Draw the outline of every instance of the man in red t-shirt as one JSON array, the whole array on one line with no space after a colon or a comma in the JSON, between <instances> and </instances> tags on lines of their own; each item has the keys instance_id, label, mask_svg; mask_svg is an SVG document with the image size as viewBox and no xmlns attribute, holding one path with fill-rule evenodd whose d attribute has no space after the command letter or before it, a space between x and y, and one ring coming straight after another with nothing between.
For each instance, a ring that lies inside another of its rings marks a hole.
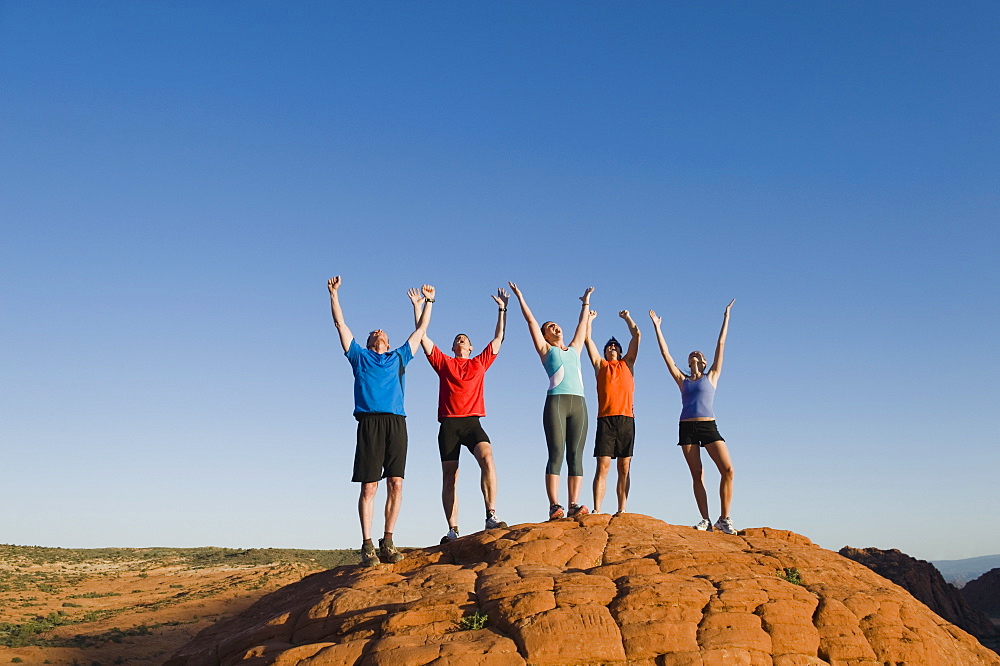
<instances>
[{"instance_id":1,"label":"man in red t-shirt","mask_svg":"<svg viewBox=\"0 0 1000 666\"><path fill-rule=\"evenodd\" d=\"M495 510L497 483L490 439L478 420L485 415L484 394L485 373L494 361L503 341L509 294L502 288L492 297L498 306L498 315L494 339L475 357L470 356L473 348L469 337L462 332L456 336L451 347L455 357L446 355L425 335L420 342L431 365L440 378L438 416L440 424L438 440L443 472L442 501L449 528L441 543L458 539L456 490L460 451L463 445L469 448L478 462L481 472L480 483L486 510L485 529L507 527L506 523L497 518ZM419 322L424 303L423 296L418 290L411 290L415 319Z\"/></svg>"}]
</instances>

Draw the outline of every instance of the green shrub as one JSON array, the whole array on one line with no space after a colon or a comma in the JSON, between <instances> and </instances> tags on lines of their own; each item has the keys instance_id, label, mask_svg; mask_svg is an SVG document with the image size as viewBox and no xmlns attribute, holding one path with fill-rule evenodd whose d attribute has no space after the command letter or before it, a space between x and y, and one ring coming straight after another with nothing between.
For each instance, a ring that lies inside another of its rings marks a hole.
<instances>
[{"instance_id":1,"label":"green shrub","mask_svg":"<svg viewBox=\"0 0 1000 666\"><path fill-rule=\"evenodd\" d=\"M782 579L790 583L798 585L805 585L797 568L793 567L787 567L777 571L777 576Z\"/></svg>"},{"instance_id":2,"label":"green shrub","mask_svg":"<svg viewBox=\"0 0 1000 666\"><path fill-rule=\"evenodd\" d=\"M460 622L460 626L462 630L477 630L482 629L488 625L488 615L480 610L476 610L475 612L462 618Z\"/></svg>"}]
</instances>

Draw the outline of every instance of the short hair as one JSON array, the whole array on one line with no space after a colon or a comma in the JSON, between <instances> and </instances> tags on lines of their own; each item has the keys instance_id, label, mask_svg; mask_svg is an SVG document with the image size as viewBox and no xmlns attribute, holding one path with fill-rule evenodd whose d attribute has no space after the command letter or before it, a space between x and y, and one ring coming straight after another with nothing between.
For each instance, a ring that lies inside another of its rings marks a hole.
<instances>
[{"instance_id":1,"label":"short hair","mask_svg":"<svg viewBox=\"0 0 1000 666\"><path fill-rule=\"evenodd\" d=\"M456 342L459 337L464 336L470 343L471 345L471 340L470 336L467 335L469 334L461 333L457 333L453 339L453 344Z\"/></svg>"},{"instance_id":2,"label":"short hair","mask_svg":"<svg viewBox=\"0 0 1000 666\"><path fill-rule=\"evenodd\" d=\"M623 356L623 350L622 346L616 338L612 336L604 345L603 350L606 352L608 348L613 346L617 349L619 356Z\"/></svg>"}]
</instances>

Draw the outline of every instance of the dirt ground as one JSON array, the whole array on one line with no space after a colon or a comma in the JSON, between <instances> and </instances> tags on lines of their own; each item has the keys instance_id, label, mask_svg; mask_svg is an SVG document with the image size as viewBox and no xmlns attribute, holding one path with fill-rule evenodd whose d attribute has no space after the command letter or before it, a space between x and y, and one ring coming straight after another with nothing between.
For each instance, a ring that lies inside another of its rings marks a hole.
<instances>
[{"instance_id":1,"label":"dirt ground","mask_svg":"<svg viewBox=\"0 0 1000 666\"><path fill-rule=\"evenodd\" d=\"M0 546L0 664L10 663L91 666L119 664L159 664L202 629L219 619L241 612L260 597L309 574L343 564L358 562L357 551L311 551L268 549L238 550L211 548L189 549L99 549L87 550Z\"/></svg>"}]
</instances>

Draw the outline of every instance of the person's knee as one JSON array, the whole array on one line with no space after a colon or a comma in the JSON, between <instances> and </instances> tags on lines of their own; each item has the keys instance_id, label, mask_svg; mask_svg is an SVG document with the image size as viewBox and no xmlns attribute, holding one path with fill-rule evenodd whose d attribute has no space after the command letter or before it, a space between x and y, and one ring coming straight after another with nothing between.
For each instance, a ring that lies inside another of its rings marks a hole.
<instances>
[{"instance_id":1,"label":"person's knee","mask_svg":"<svg viewBox=\"0 0 1000 666\"><path fill-rule=\"evenodd\" d=\"M626 474L629 472L631 459L630 457L617 458L617 468L620 474Z\"/></svg>"},{"instance_id":2,"label":"person's knee","mask_svg":"<svg viewBox=\"0 0 1000 666\"><path fill-rule=\"evenodd\" d=\"M391 495L397 496L397 495L401 494L403 485L403 477L387 477L386 481L387 485L387 492Z\"/></svg>"},{"instance_id":3,"label":"person's knee","mask_svg":"<svg viewBox=\"0 0 1000 666\"><path fill-rule=\"evenodd\" d=\"M600 456L596 458L596 465L597 473L601 475L606 475L610 468L610 458L605 456Z\"/></svg>"},{"instance_id":4,"label":"person's knee","mask_svg":"<svg viewBox=\"0 0 1000 666\"><path fill-rule=\"evenodd\" d=\"M720 474L723 479L729 481L733 480L734 476L734 467L731 465L727 465L719 467Z\"/></svg>"},{"instance_id":5,"label":"person's knee","mask_svg":"<svg viewBox=\"0 0 1000 666\"><path fill-rule=\"evenodd\" d=\"M371 501L376 495L378 484L377 482L373 482L369 483L361 483L360 496L362 500Z\"/></svg>"},{"instance_id":6,"label":"person's knee","mask_svg":"<svg viewBox=\"0 0 1000 666\"><path fill-rule=\"evenodd\" d=\"M474 453L482 470L487 470L493 467L494 463L494 459L491 446L487 443L480 443L476 448Z\"/></svg>"}]
</instances>

